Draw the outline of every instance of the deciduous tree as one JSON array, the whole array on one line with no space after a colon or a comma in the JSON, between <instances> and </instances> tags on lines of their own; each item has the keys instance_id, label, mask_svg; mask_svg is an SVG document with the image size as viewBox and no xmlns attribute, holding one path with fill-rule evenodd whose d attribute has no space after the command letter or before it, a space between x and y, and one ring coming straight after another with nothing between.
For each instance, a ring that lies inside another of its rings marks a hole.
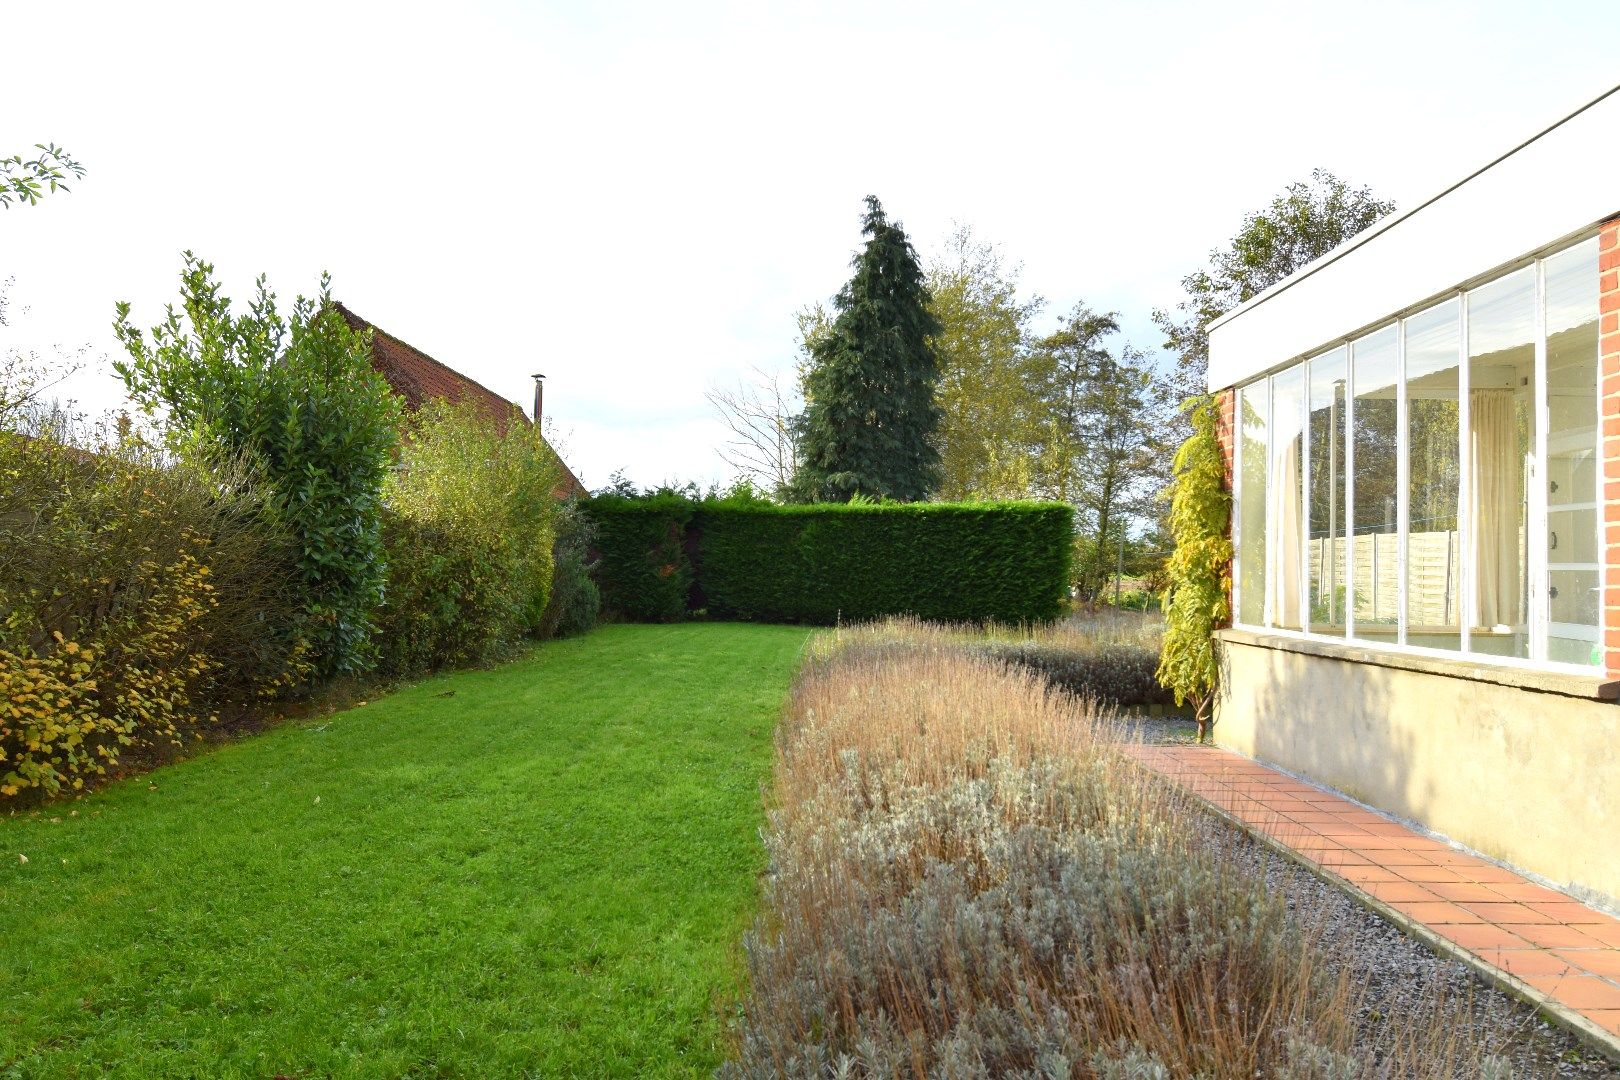
<instances>
[{"instance_id":1,"label":"deciduous tree","mask_svg":"<svg viewBox=\"0 0 1620 1080\"><path fill-rule=\"evenodd\" d=\"M294 539L296 582L319 675L362 672L371 662L373 618L385 577L380 521L382 488L396 441L401 406L370 363L370 338L351 330L330 301L329 280L323 275L316 299L298 298L285 316L262 276L247 312L235 313L214 277L213 265L185 252L179 310L170 305L165 320L145 333L130 323L130 304L118 303L114 330L130 357L114 364L132 399L152 413L161 410L176 442L208 460L245 460L269 489L268 505Z\"/></svg>"},{"instance_id":2,"label":"deciduous tree","mask_svg":"<svg viewBox=\"0 0 1620 1080\"><path fill-rule=\"evenodd\" d=\"M1314 169L1309 180L1289 184L1265 209L1249 213L1228 248L1210 251L1208 266L1182 278L1185 297L1174 310L1156 309L1153 319L1166 336L1166 347L1178 357L1177 388L1184 397L1206 392L1208 353L1207 334L1208 324L1372 225L1395 209L1394 203L1378 198L1368 186L1354 187L1325 169Z\"/></svg>"},{"instance_id":3,"label":"deciduous tree","mask_svg":"<svg viewBox=\"0 0 1620 1080\"><path fill-rule=\"evenodd\" d=\"M942 329L932 338L941 373L936 396L943 415L937 437L941 460L940 496L949 500L1027 497L1034 483L1031 455L1040 440L1043 411L1036 354L1031 347L1031 322L1045 304L1041 297L1021 298L1018 294L1018 267L1008 267L998 247L978 240L968 226L960 226L928 265L927 280L934 314Z\"/></svg>"},{"instance_id":4,"label":"deciduous tree","mask_svg":"<svg viewBox=\"0 0 1620 1080\"><path fill-rule=\"evenodd\" d=\"M1094 599L1115 566L1115 553L1133 521L1152 516L1156 497L1166 479L1168 447L1164 440L1169 417L1165 392L1146 354L1124 342L1111 348L1106 339L1119 332L1115 313L1097 313L1078 303L1059 329L1039 342L1036 349L1046 410L1045 431L1035 461L1039 494L1074 504L1077 518L1076 586L1083 600Z\"/></svg>"}]
</instances>

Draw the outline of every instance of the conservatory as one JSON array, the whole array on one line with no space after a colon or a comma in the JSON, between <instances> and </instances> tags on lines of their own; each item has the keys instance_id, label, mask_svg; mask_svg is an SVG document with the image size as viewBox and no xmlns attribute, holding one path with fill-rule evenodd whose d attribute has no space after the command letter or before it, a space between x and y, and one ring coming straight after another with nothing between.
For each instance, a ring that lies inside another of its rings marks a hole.
<instances>
[{"instance_id":1,"label":"conservatory","mask_svg":"<svg viewBox=\"0 0 1620 1080\"><path fill-rule=\"evenodd\" d=\"M1620 844L1591 842L1620 832L1620 491L1620 88L1616 88L1406 213L1390 218L1219 319L1210 329L1210 386L1219 396L1233 501L1233 627L1221 633L1224 686L1217 705L1216 738L1228 746L1317 780L1602 903L1620 904Z\"/></svg>"},{"instance_id":2,"label":"conservatory","mask_svg":"<svg viewBox=\"0 0 1620 1080\"><path fill-rule=\"evenodd\" d=\"M1598 512L1598 238L1593 235L1432 303L1239 388L1236 411L1236 624L1295 631L1377 645L1582 669L1601 667L1600 516Z\"/></svg>"}]
</instances>

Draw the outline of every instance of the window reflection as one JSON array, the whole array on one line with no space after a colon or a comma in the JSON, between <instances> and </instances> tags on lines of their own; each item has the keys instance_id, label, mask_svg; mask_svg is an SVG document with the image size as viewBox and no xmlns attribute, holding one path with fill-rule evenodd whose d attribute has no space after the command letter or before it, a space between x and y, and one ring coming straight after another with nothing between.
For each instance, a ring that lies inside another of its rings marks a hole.
<instances>
[{"instance_id":1,"label":"window reflection","mask_svg":"<svg viewBox=\"0 0 1620 1080\"><path fill-rule=\"evenodd\" d=\"M1352 344L1354 395L1354 469L1352 521L1351 613L1357 635L1394 640L1399 622L1399 585L1397 494L1398 427L1396 327L1389 326Z\"/></svg>"},{"instance_id":2,"label":"window reflection","mask_svg":"<svg viewBox=\"0 0 1620 1080\"><path fill-rule=\"evenodd\" d=\"M1268 490L1272 500L1270 513L1271 561L1269 608L1272 626L1300 630L1304 611L1302 561L1305 546L1303 502L1303 440L1304 370L1300 366L1273 376L1270 440L1273 455Z\"/></svg>"},{"instance_id":3,"label":"window reflection","mask_svg":"<svg viewBox=\"0 0 1620 1080\"><path fill-rule=\"evenodd\" d=\"M1345 505L1345 439L1347 416L1347 380L1346 349L1340 348L1309 361L1309 433L1308 560L1311 629L1325 633L1344 633L1347 590L1344 583L1346 524Z\"/></svg>"},{"instance_id":4,"label":"window reflection","mask_svg":"<svg viewBox=\"0 0 1620 1080\"><path fill-rule=\"evenodd\" d=\"M1407 414L1408 527L1407 548L1407 644L1458 650L1461 646L1460 550L1458 504L1460 481L1459 407L1461 334L1459 301L1449 301L1407 319L1405 329L1405 358Z\"/></svg>"}]
</instances>

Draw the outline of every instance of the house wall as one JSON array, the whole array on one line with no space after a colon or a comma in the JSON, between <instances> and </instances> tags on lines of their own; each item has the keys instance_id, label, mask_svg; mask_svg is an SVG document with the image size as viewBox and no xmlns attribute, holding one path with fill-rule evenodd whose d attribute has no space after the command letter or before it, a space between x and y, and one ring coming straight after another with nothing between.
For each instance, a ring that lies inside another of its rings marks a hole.
<instances>
[{"instance_id":1,"label":"house wall","mask_svg":"<svg viewBox=\"0 0 1620 1080\"><path fill-rule=\"evenodd\" d=\"M1226 630L1222 635L1223 688L1216 705L1215 742L1247 756L1274 764L1431 829L1483 854L1543 877L1585 899L1620 910L1620 710L1620 705L1592 696L1604 692L1600 678L1500 672L1501 682L1462 676L1472 666L1463 661L1409 661L1396 665L1389 656L1341 645L1266 645L1266 635Z\"/></svg>"}]
</instances>

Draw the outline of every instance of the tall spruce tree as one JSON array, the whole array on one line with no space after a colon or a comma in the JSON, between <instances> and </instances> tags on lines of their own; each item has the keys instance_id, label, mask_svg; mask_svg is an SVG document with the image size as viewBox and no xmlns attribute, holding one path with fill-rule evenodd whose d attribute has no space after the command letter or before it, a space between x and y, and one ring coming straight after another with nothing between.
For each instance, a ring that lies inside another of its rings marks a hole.
<instances>
[{"instance_id":1,"label":"tall spruce tree","mask_svg":"<svg viewBox=\"0 0 1620 1080\"><path fill-rule=\"evenodd\" d=\"M804 501L847 501L856 496L914 501L926 499L940 486L940 454L933 438L943 416L934 396L940 368L930 339L941 330L930 310L931 297L911 243L898 222L890 223L876 197L868 196L863 231L868 240L853 261L853 276L833 301L836 315L829 332L812 343L811 365L804 378L806 408L798 419L801 459L794 494Z\"/></svg>"}]
</instances>

